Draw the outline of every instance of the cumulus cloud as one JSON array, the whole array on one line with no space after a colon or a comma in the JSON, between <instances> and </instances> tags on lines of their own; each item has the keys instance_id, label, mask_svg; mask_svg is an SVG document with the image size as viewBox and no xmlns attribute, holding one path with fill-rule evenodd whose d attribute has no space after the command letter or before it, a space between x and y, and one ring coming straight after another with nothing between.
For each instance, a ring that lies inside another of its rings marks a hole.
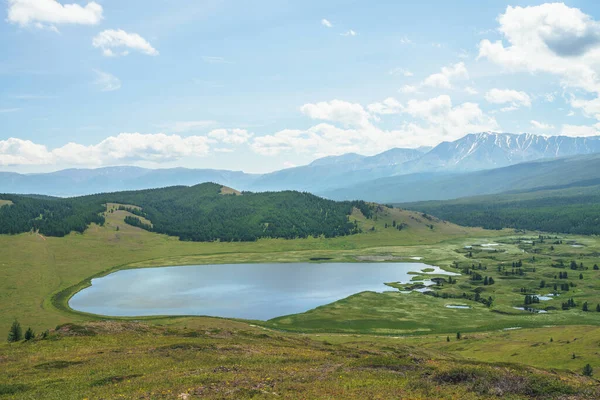
<instances>
[{"instance_id":1,"label":"cumulus cloud","mask_svg":"<svg viewBox=\"0 0 600 400\"><path fill-rule=\"evenodd\" d=\"M485 93L485 98L489 103L496 104L508 104L508 106L500 110L503 111L510 111L515 110L522 106L531 107L531 99L529 95L523 91L519 91L507 89L499 89L495 88Z\"/></svg>"},{"instance_id":2,"label":"cumulus cloud","mask_svg":"<svg viewBox=\"0 0 600 400\"><path fill-rule=\"evenodd\" d=\"M103 7L94 1L88 3L84 6L75 3L71 4L62 4L55 0L8 0L8 14L7 21L22 26L34 26L40 28L49 28L55 30L54 25L63 24L71 24L94 25L99 23L103 17Z\"/></svg>"},{"instance_id":3,"label":"cumulus cloud","mask_svg":"<svg viewBox=\"0 0 600 400\"><path fill-rule=\"evenodd\" d=\"M312 119L322 120L340 123L345 126L360 127L366 127L371 125L371 115L366 111L362 105L356 103L352 103L340 100L334 100L327 102L321 102L314 104L309 103L304 105L300 108L301 112Z\"/></svg>"},{"instance_id":4,"label":"cumulus cloud","mask_svg":"<svg viewBox=\"0 0 600 400\"><path fill-rule=\"evenodd\" d=\"M495 130L499 128L495 119L487 115L474 103L464 103L454 107L449 96L439 96L424 101L412 100L403 105L394 98L389 98L377 103L370 104L366 108L359 104L354 104L336 100L333 107L331 102L321 103L316 114L311 106L307 115L317 115L322 119L343 124L343 128L327 123L321 123L306 129L285 129L270 135L254 138L251 144L252 149L259 154L268 155L275 155L288 152L308 153L320 156L341 154L351 152L359 152L363 154L374 154L395 147L417 147L421 145L434 145L444 140L454 140L470 132ZM386 130L376 126L377 116L392 114L406 115L413 118L415 122L404 122L396 130Z\"/></svg>"},{"instance_id":5,"label":"cumulus cloud","mask_svg":"<svg viewBox=\"0 0 600 400\"><path fill-rule=\"evenodd\" d=\"M333 27L332 23L328 20L326 19L322 19L321 21L321 25L328 28L332 28Z\"/></svg>"},{"instance_id":6,"label":"cumulus cloud","mask_svg":"<svg viewBox=\"0 0 600 400\"><path fill-rule=\"evenodd\" d=\"M422 85L430 87L448 89L452 87L451 80L458 79L468 79L469 75L465 65L462 61L451 66L442 68L440 73L433 74L428 77L423 81Z\"/></svg>"},{"instance_id":7,"label":"cumulus cloud","mask_svg":"<svg viewBox=\"0 0 600 400\"><path fill-rule=\"evenodd\" d=\"M565 136L580 137L587 137L596 136L600 135L600 124L598 123L592 126L580 125L571 125L567 124L563 125L561 131L561 135Z\"/></svg>"},{"instance_id":8,"label":"cumulus cloud","mask_svg":"<svg viewBox=\"0 0 600 400\"><path fill-rule=\"evenodd\" d=\"M340 34L340 35L345 36L355 36L358 34L353 30L351 29L345 32Z\"/></svg>"},{"instance_id":9,"label":"cumulus cloud","mask_svg":"<svg viewBox=\"0 0 600 400\"><path fill-rule=\"evenodd\" d=\"M550 130L555 128L554 125L548 124L534 120L532 120L530 121L532 128L540 130Z\"/></svg>"},{"instance_id":10,"label":"cumulus cloud","mask_svg":"<svg viewBox=\"0 0 600 400\"><path fill-rule=\"evenodd\" d=\"M473 95L475 95L479 93L475 88L468 86L469 87L465 87L464 91L468 94Z\"/></svg>"},{"instance_id":11,"label":"cumulus cloud","mask_svg":"<svg viewBox=\"0 0 600 400\"><path fill-rule=\"evenodd\" d=\"M147 41L137 33L129 33L121 29L117 30L110 29L101 32L94 37L92 41L93 46L102 50L104 55L108 57L121 56L128 55L130 50L135 50L147 55L156 56L160 53Z\"/></svg>"},{"instance_id":12,"label":"cumulus cloud","mask_svg":"<svg viewBox=\"0 0 600 400\"><path fill-rule=\"evenodd\" d=\"M403 111L405 109L400 102L394 98L390 97L381 102L375 103L368 105L368 111L373 114L380 115L397 114Z\"/></svg>"},{"instance_id":13,"label":"cumulus cloud","mask_svg":"<svg viewBox=\"0 0 600 400\"><path fill-rule=\"evenodd\" d=\"M404 85L399 91L399 92L407 94L416 93L420 90L419 89L417 86L413 85Z\"/></svg>"},{"instance_id":14,"label":"cumulus cloud","mask_svg":"<svg viewBox=\"0 0 600 400\"><path fill-rule=\"evenodd\" d=\"M176 135L129 133L122 133L116 136L109 137L97 144L88 146L75 143L69 143L61 147L50 150L45 146L17 138L10 138L0 142L0 165L4 166L17 165L55 165L94 166L113 165L121 163L134 163L142 161L156 163L174 161L186 156L202 156L208 154L210 139L204 136L195 136L183 137Z\"/></svg>"},{"instance_id":15,"label":"cumulus cloud","mask_svg":"<svg viewBox=\"0 0 600 400\"><path fill-rule=\"evenodd\" d=\"M509 7L498 17L499 25L498 32L503 36L503 40L492 41L483 39L479 45L479 59L486 59L512 71L544 72L560 77L562 87L569 89L579 89L596 95L600 94L600 23L577 8L569 7L563 3L547 3L542 5L527 7ZM599 118L600 114L597 110L598 99L574 99L570 102L573 107L582 109L585 114Z\"/></svg>"},{"instance_id":16,"label":"cumulus cloud","mask_svg":"<svg viewBox=\"0 0 600 400\"><path fill-rule=\"evenodd\" d=\"M121 89L121 81L115 76L109 73L98 70L94 70L96 77L94 84L98 86L101 91L113 91Z\"/></svg>"},{"instance_id":17,"label":"cumulus cloud","mask_svg":"<svg viewBox=\"0 0 600 400\"><path fill-rule=\"evenodd\" d=\"M452 89L452 82L456 80L468 79L469 77L468 71L463 61L449 66L442 67L440 72L430 75L417 85L405 85L400 91L404 93L415 93L421 88L425 87L443 89Z\"/></svg>"},{"instance_id":18,"label":"cumulus cloud","mask_svg":"<svg viewBox=\"0 0 600 400\"><path fill-rule=\"evenodd\" d=\"M246 143L253 135L253 134L244 129L215 129L208 134L209 137L219 141L223 143L234 145L238 145Z\"/></svg>"}]
</instances>

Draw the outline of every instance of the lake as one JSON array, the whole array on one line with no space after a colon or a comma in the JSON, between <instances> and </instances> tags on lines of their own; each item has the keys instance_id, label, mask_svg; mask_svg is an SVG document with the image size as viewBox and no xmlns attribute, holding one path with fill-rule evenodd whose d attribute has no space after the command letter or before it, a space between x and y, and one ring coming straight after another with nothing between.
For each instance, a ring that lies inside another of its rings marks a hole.
<instances>
[{"instance_id":1,"label":"lake","mask_svg":"<svg viewBox=\"0 0 600 400\"><path fill-rule=\"evenodd\" d=\"M304 312L319 306L334 302L360 292L395 290L383 284L387 282L409 282L413 276L409 272L419 272L427 267L435 270L431 273L455 275L435 267L420 263L286 263L282 264L238 264L183 266L121 270L101 278L93 279L91 286L75 294L69 301L70 307L79 311L108 316L196 315L263 320L285 315Z\"/></svg>"}]
</instances>

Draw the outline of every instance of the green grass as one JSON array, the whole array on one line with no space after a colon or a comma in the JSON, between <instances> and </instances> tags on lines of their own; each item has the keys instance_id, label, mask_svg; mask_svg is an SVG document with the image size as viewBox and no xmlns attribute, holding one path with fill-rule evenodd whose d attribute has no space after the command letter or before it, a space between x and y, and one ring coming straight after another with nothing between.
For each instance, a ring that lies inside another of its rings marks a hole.
<instances>
[{"instance_id":1,"label":"green grass","mask_svg":"<svg viewBox=\"0 0 600 400\"><path fill-rule=\"evenodd\" d=\"M70 325L62 327L45 340L0 346L0 358L3 367L0 382L0 398L29 399L95 399L99 398L174 399L264 399L279 398L330 399L399 398L422 399L483 399L501 396L508 399L552 398L595 399L600 393L597 382L567 372L549 373L542 369L504 364L485 364L475 361L451 358L435 349L417 348L399 341L381 340L337 341L333 338L311 338L262 330L238 323L206 320L207 326L174 328L136 323L93 323L86 326L94 335L80 336L81 327Z\"/></svg>"}]
</instances>

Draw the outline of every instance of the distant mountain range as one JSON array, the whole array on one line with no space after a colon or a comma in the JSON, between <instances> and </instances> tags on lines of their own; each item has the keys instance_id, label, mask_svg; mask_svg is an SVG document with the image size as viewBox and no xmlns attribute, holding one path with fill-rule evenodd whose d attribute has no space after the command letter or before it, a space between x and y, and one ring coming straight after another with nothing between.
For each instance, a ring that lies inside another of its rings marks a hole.
<instances>
[{"instance_id":1,"label":"distant mountain range","mask_svg":"<svg viewBox=\"0 0 600 400\"><path fill-rule=\"evenodd\" d=\"M548 137L530 134L518 134L486 132L468 135L453 142L444 142L433 148L406 149L397 148L372 156L365 156L353 153L317 159L309 165L286 169L266 174L248 174L237 171L175 168L154 170L135 167L113 167L94 169L71 169L45 174L0 173L0 192L13 193L32 193L59 196L70 196L127 190L134 190L179 185L189 186L204 182L215 182L241 190L259 191L292 190L308 191L336 199L354 198L379 201L394 202L452 198L464 195L448 188L453 187L450 182L460 182L459 186L468 186L469 195L495 193L489 182L476 183L476 179L487 179L485 173L470 175L476 171L491 170L540 159L549 159L600 153L600 137L578 138L559 136Z\"/></svg>"}]
</instances>

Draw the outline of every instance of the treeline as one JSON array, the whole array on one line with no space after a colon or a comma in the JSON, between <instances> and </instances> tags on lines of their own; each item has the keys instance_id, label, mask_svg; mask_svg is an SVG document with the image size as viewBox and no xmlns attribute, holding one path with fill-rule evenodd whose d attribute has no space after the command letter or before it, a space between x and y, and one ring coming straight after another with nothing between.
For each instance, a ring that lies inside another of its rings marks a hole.
<instances>
[{"instance_id":1,"label":"treeline","mask_svg":"<svg viewBox=\"0 0 600 400\"><path fill-rule=\"evenodd\" d=\"M36 199L22 196L0 195L0 199L12 200L13 205L0 208L0 233L20 233L35 229L48 236L63 236L72 231L83 232L90 223L104 224L103 212L107 203L115 203L133 205L143 208L139 210L129 207L119 207L135 214L126 218L125 223L151 231L178 237L186 241L252 241L262 238L305 238L311 236L335 237L358 233L361 229L348 218L354 208L359 209L368 218L372 217L375 207L362 201L348 202L336 202L305 193L291 191L258 193L244 192L241 196L221 194L221 184L208 183L189 187L181 186L159 189L101 194L68 199ZM153 225L145 224L138 216L149 219Z\"/></svg>"},{"instance_id":2,"label":"treeline","mask_svg":"<svg viewBox=\"0 0 600 400\"><path fill-rule=\"evenodd\" d=\"M576 187L548 193L540 192L537 198L532 193L478 197L446 201L427 202L406 204L402 207L428 213L463 226L477 226L489 229L511 228L551 232L589 235L600 234L600 187L597 193L589 192L580 195Z\"/></svg>"},{"instance_id":3,"label":"treeline","mask_svg":"<svg viewBox=\"0 0 600 400\"><path fill-rule=\"evenodd\" d=\"M101 213L104 211L104 207L96 202L85 199L64 199L44 197L31 197L12 195L0 195L0 199L13 201L13 205L0 207L0 234L17 234L33 230L38 231L43 235L61 237L66 235L73 231L83 233L92 222L103 226L105 220Z\"/></svg>"}]
</instances>

